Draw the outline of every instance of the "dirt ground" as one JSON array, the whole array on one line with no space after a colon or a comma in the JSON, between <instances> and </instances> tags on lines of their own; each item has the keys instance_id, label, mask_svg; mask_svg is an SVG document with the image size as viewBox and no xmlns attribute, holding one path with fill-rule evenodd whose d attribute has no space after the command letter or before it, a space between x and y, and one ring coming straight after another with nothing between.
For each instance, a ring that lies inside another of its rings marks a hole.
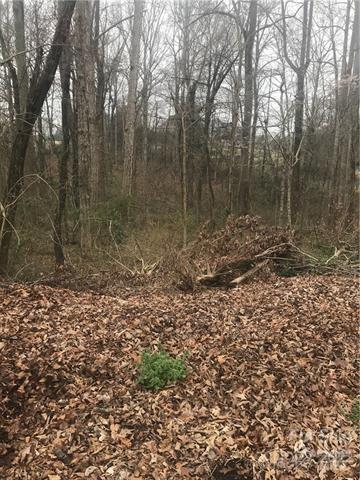
<instances>
[{"instance_id":1,"label":"dirt ground","mask_svg":"<svg viewBox=\"0 0 360 480\"><path fill-rule=\"evenodd\" d=\"M33 480L102 479L207 479L224 480L247 479L357 479L357 427L348 415L358 394L359 379L356 361L358 342L358 281L346 277L311 276L258 281L230 290L206 289L189 294L145 289L125 290L116 297L38 285L2 284L0 289L0 478ZM188 352L188 375L185 380L157 392L146 391L137 384L137 364L144 348L157 348L159 342L172 356Z\"/></svg>"}]
</instances>

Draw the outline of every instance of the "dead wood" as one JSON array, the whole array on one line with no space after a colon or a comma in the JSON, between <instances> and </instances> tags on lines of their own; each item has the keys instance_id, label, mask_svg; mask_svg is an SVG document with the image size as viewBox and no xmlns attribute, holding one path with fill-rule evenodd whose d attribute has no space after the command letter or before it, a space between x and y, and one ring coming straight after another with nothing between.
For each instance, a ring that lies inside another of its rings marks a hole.
<instances>
[{"instance_id":1,"label":"dead wood","mask_svg":"<svg viewBox=\"0 0 360 480\"><path fill-rule=\"evenodd\" d=\"M226 263L219 266L216 271L200 275L196 277L196 281L198 284L212 286L210 285L216 286L229 284L234 277L245 273L255 266L255 262L251 259L238 259L238 260Z\"/></svg>"},{"instance_id":2,"label":"dead wood","mask_svg":"<svg viewBox=\"0 0 360 480\"><path fill-rule=\"evenodd\" d=\"M235 286L248 280L253 277L262 269L267 265L270 263L270 259L266 259L258 264L256 266L249 270L247 272L231 281L230 284L231 286Z\"/></svg>"},{"instance_id":3,"label":"dead wood","mask_svg":"<svg viewBox=\"0 0 360 480\"><path fill-rule=\"evenodd\" d=\"M349 251L343 249L336 249L334 254L325 261L300 248L301 242L295 232L287 228L266 226L259 217L245 216L236 218L231 216L223 228L214 232L201 231L197 240L186 249L181 252L181 257L176 256L176 265L171 269L176 278L176 286L184 291L193 290L196 286L219 287L232 287L255 278L259 273L263 274L265 266L275 274L282 276L296 276L304 273L327 274L331 272L349 275L357 275L359 271L359 265L358 256Z\"/></svg>"}]
</instances>

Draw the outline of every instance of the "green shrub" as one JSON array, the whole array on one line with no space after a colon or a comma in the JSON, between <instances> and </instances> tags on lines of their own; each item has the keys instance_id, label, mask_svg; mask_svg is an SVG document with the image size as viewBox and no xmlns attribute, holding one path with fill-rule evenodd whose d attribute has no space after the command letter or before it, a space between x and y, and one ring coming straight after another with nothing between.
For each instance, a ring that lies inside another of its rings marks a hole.
<instances>
[{"instance_id":1,"label":"green shrub","mask_svg":"<svg viewBox=\"0 0 360 480\"><path fill-rule=\"evenodd\" d=\"M145 349L138 367L139 372L138 383L147 389L154 390L159 390L165 387L167 383L185 379L187 372L185 364L185 356L178 358L173 358L163 351L155 352L151 352Z\"/></svg>"},{"instance_id":2,"label":"green shrub","mask_svg":"<svg viewBox=\"0 0 360 480\"><path fill-rule=\"evenodd\" d=\"M352 421L353 423L359 425L360 427L360 400L355 400L353 403L350 413L348 415L348 419Z\"/></svg>"}]
</instances>

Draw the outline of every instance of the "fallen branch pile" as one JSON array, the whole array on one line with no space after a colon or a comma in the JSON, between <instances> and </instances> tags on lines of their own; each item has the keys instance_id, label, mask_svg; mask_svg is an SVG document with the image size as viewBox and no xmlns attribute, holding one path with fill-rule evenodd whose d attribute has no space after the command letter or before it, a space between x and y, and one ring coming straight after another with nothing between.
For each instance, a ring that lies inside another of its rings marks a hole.
<instances>
[{"instance_id":1,"label":"fallen branch pile","mask_svg":"<svg viewBox=\"0 0 360 480\"><path fill-rule=\"evenodd\" d=\"M360 271L358 261L351 261L345 254L345 249L335 249L335 253L325 260L316 257L306 252L297 246L298 240L294 232L288 228L267 226L257 217L247 215L240 217L230 217L223 229L208 234L205 228L201 231L197 240L184 252L177 266L177 270L180 279L179 285L184 291L197 285L210 286L224 286L233 287L261 275L266 275L274 273L284 276L292 276L306 272L322 274L327 273L356 274Z\"/></svg>"}]
</instances>

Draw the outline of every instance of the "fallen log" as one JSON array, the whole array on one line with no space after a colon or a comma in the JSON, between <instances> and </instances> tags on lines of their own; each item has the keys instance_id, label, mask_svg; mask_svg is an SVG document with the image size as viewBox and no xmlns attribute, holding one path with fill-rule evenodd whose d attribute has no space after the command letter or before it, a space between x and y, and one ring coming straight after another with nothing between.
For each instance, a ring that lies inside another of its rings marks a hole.
<instances>
[{"instance_id":1,"label":"fallen log","mask_svg":"<svg viewBox=\"0 0 360 480\"><path fill-rule=\"evenodd\" d=\"M219 267L212 272L208 270L208 273L197 276L195 280L198 284L211 286L222 285L228 285L231 280L235 275L244 274L249 270L254 267L255 263L250 259L238 259L238 260L229 262Z\"/></svg>"},{"instance_id":2,"label":"fallen log","mask_svg":"<svg viewBox=\"0 0 360 480\"><path fill-rule=\"evenodd\" d=\"M267 259L259 263L254 267L249 270L240 276L232 280L229 284L231 286L235 286L240 284L252 277L267 265L270 261L270 259Z\"/></svg>"}]
</instances>

